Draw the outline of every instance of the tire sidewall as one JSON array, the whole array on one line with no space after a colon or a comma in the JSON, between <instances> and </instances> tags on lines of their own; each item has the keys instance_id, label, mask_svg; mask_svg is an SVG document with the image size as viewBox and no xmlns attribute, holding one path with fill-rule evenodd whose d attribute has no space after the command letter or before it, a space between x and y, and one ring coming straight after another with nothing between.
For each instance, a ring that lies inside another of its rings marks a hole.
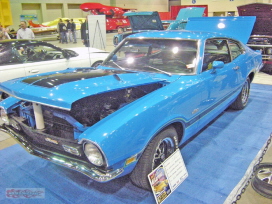
<instances>
[{"instance_id":1,"label":"tire sidewall","mask_svg":"<svg viewBox=\"0 0 272 204\"><path fill-rule=\"evenodd\" d=\"M250 80L248 77L244 85L243 86L242 90L239 96L241 101L241 106L245 107L247 105L249 97L250 89ZM247 98L245 102L242 101L242 94L244 90L245 86L247 86Z\"/></svg>"},{"instance_id":2,"label":"tire sidewall","mask_svg":"<svg viewBox=\"0 0 272 204\"><path fill-rule=\"evenodd\" d=\"M154 156L158 147L161 142L162 141L167 138L171 139L174 146L173 153L177 148L178 150L178 136L176 131L174 127L171 127L163 130L152 139L142 154L135 168L131 174L130 176L132 183L133 183L137 186L143 188L147 190L151 190L148 179L148 174L152 172L155 168L153 166ZM144 186L139 186L135 180L141 179L144 184ZM140 176L141 174L141 178L136 178Z\"/></svg>"},{"instance_id":3,"label":"tire sidewall","mask_svg":"<svg viewBox=\"0 0 272 204\"><path fill-rule=\"evenodd\" d=\"M272 199L272 185L265 182L259 179L258 174L259 171L264 168L272 168L272 163L262 163L258 165L254 170L255 171L253 179L251 184L253 189L259 194L267 198Z\"/></svg>"},{"instance_id":4,"label":"tire sidewall","mask_svg":"<svg viewBox=\"0 0 272 204\"><path fill-rule=\"evenodd\" d=\"M103 61L98 61L94 63L93 62L92 67L94 67L95 68L102 64Z\"/></svg>"}]
</instances>

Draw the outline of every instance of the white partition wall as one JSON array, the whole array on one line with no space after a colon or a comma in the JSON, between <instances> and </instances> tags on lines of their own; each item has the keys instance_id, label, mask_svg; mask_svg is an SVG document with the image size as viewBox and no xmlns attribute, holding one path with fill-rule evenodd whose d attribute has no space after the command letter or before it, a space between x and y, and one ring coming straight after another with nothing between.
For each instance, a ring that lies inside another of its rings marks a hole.
<instances>
[{"instance_id":1,"label":"white partition wall","mask_svg":"<svg viewBox=\"0 0 272 204\"><path fill-rule=\"evenodd\" d=\"M106 20L105 15L88 15L88 23L89 37L90 47L99 48L97 49L105 50L106 48Z\"/></svg>"}]
</instances>

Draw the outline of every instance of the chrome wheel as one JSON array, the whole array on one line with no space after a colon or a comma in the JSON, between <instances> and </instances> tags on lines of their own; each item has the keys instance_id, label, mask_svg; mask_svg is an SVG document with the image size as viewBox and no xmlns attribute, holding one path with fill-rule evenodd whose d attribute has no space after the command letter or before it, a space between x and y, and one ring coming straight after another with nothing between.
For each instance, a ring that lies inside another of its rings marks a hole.
<instances>
[{"instance_id":1,"label":"chrome wheel","mask_svg":"<svg viewBox=\"0 0 272 204\"><path fill-rule=\"evenodd\" d=\"M263 168L259 170L258 169L257 176L261 181L262 181L268 184L272 185L272 167L268 168L270 167L265 167Z\"/></svg>"},{"instance_id":2,"label":"chrome wheel","mask_svg":"<svg viewBox=\"0 0 272 204\"><path fill-rule=\"evenodd\" d=\"M251 183L254 190L261 195L267 198L272 199L272 163L260 163L259 165L254 168L255 173Z\"/></svg>"},{"instance_id":3,"label":"chrome wheel","mask_svg":"<svg viewBox=\"0 0 272 204\"><path fill-rule=\"evenodd\" d=\"M249 93L250 87L249 89L249 84L248 79L243 86L241 94L242 103L244 104L248 104L247 103L249 97Z\"/></svg>"},{"instance_id":4,"label":"chrome wheel","mask_svg":"<svg viewBox=\"0 0 272 204\"><path fill-rule=\"evenodd\" d=\"M251 82L249 78L250 77L248 77L243 85L242 89L236 99L230 106L230 108L234 109L235 110L241 110L247 106L245 105L247 105L250 92L250 82Z\"/></svg>"},{"instance_id":5,"label":"chrome wheel","mask_svg":"<svg viewBox=\"0 0 272 204\"><path fill-rule=\"evenodd\" d=\"M152 169L154 169L158 166L175 151L175 146L173 140L170 138L164 138L164 139L160 141L155 151L155 152L152 164Z\"/></svg>"},{"instance_id":6,"label":"chrome wheel","mask_svg":"<svg viewBox=\"0 0 272 204\"><path fill-rule=\"evenodd\" d=\"M176 130L173 126L169 126L169 127L163 130L154 137L149 143L145 149L135 168L131 174L130 173L130 178L133 184L141 188L143 188L147 190L151 190L151 188L148 179L148 174L157 167L164 161L177 149L178 149L178 135Z\"/></svg>"}]
</instances>

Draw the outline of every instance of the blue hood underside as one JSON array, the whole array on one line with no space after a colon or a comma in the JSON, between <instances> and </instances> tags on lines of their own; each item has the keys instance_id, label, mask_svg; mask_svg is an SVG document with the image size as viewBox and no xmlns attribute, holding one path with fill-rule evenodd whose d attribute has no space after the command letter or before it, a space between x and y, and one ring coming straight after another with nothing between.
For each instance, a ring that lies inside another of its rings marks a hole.
<instances>
[{"instance_id":1,"label":"blue hood underside","mask_svg":"<svg viewBox=\"0 0 272 204\"><path fill-rule=\"evenodd\" d=\"M214 32L224 34L224 35L232 37L246 44L247 43L252 31L254 24L256 20L256 16L245 16L243 17L193 17L188 19L188 22L185 29L191 31L195 31Z\"/></svg>"}]
</instances>

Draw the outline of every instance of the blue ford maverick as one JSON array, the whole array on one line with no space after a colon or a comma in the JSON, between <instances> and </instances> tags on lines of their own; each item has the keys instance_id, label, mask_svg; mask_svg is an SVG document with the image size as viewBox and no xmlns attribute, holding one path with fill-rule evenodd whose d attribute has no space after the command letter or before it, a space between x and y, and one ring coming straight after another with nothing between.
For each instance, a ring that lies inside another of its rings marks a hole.
<instances>
[{"instance_id":1,"label":"blue ford maverick","mask_svg":"<svg viewBox=\"0 0 272 204\"><path fill-rule=\"evenodd\" d=\"M80 172L99 182L105 182L129 174L133 184L145 189L150 189L147 175L159 165L187 140L194 135L228 107L238 110L243 109L247 104L252 80L262 65L262 57L260 52L254 51L245 45L251 32L249 27L254 25L255 17L233 17L219 18L208 17L188 20L188 31L160 31L144 32L131 35L124 39L100 66L96 68L70 68L61 71L45 73L7 81L0 84L0 89L2 93L0 105L1 119L5 122L0 129L11 135L30 153L55 163ZM224 28L231 28L230 32L225 32ZM210 32L216 31L221 33Z\"/></svg>"}]
</instances>

